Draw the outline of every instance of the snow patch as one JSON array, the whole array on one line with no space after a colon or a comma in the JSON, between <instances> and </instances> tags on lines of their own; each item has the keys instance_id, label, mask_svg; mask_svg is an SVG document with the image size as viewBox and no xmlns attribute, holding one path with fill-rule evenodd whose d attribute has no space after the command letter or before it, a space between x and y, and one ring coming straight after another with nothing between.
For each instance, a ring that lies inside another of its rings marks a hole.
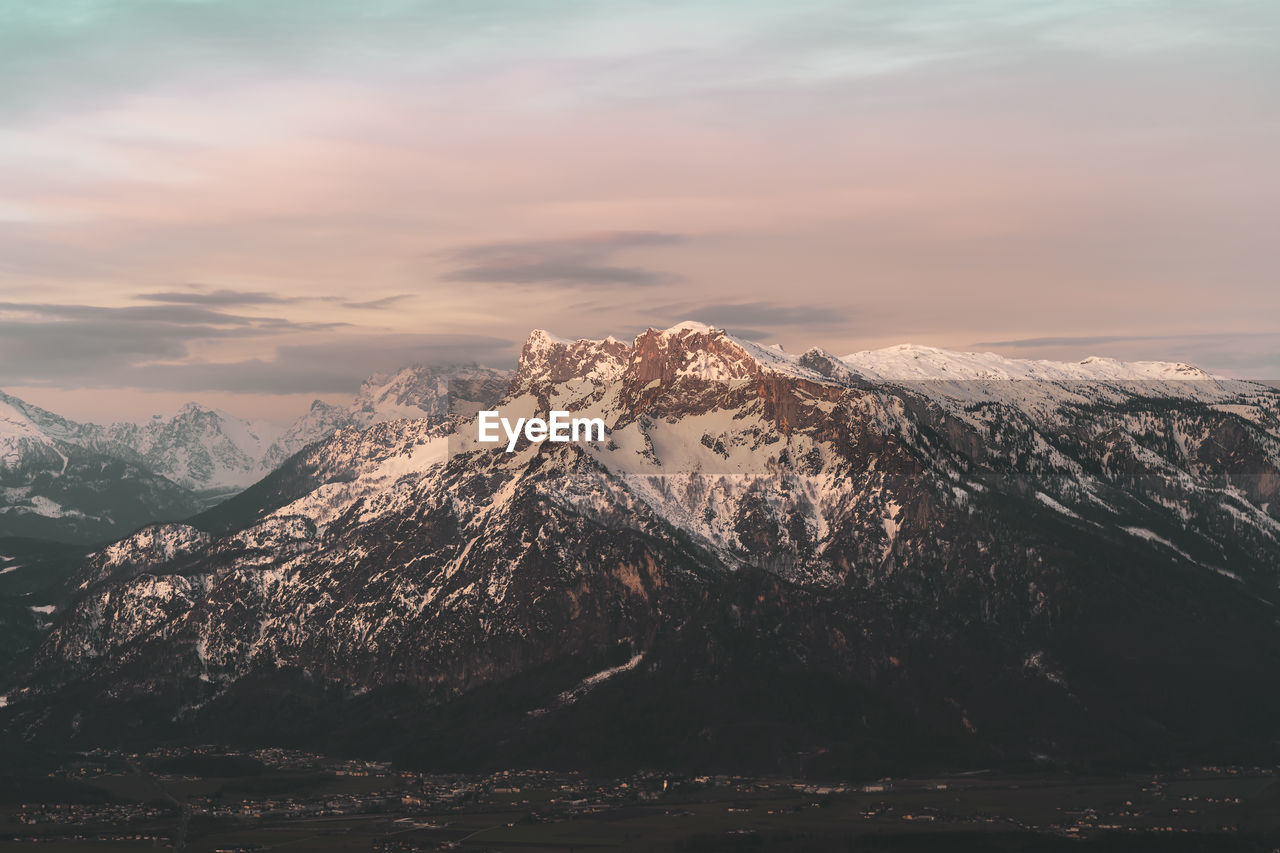
<instances>
[{"instance_id":1,"label":"snow patch","mask_svg":"<svg viewBox=\"0 0 1280 853\"><path fill-rule=\"evenodd\" d=\"M1079 515L1044 492L1037 491L1035 496L1039 502L1060 513L1076 519L1081 519Z\"/></svg>"},{"instance_id":2,"label":"snow patch","mask_svg":"<svg viewBox=\"0 0 1280 853\"><path fill-rule=\"evenodd\" d=\"M1174 551L1189 561L1196 562L1186 552L1179 548L1167 539L1148 529L1137 527L1130 527L1126 526L1121 528L1126 532L1139 538L1158 543Z\"/></svg>"},{"instance_id":3,"label":"snow patch","mask_svg":"<svg viewBox=\"0 0 1280 853\"><path fill-rule=\"evenodd\" d=\"M708 333L714 330L712 326L700 322L689 320L685 320L667 329L663 330L662 334L669 335L687 333Z\"/></svg>"},{"instance_id":4,"label":"snow patch","mask_svg":"<svg viewBox=\"0 0 1280 853\"><path fill-rule=\"evenodd\" d=\"M580 700L596 687L608 680L622 673L635 669L643 660L644 652L635 655L624 664L603 670L585 679L576 686L559 694L550 707L530 711L529 716L541 716L574 703Z\"/></svg>"}]
</instances>

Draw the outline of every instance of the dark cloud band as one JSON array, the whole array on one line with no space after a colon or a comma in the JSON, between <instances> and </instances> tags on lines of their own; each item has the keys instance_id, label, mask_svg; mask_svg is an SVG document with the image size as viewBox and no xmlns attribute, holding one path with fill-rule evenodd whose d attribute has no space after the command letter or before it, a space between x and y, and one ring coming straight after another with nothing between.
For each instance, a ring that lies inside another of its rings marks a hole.
<instances>
[{"instance_id":1,"label":"dark cloud band","mask_svg":"<svg viewBox=\"0 0 1280 853\"><path fill-rule=\"evenodd\" d=\"M680 282L683 278L675 273L634 266L625 266L609 263L615 255L627 250L677 244L687 239L682 235L644 231L630 231L599 234L545 241L503 242L463 247L446 253L446 257L459 267L443 276L447 281L516 284L543 284L588 286L603 285L648 286Z\"/></svg>"}]
</instances>

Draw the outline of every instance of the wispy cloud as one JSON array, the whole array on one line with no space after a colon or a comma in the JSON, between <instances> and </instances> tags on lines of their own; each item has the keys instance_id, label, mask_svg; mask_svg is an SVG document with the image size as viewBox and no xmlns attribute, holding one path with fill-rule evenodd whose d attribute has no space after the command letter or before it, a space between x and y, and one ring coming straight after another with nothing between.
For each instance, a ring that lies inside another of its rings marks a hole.
<instances>
[{"instance_id":1,"label":"wispy cloud","mask_svg":"<svg viewBox=\"0 0 1280 853\"><path fill-rule=\"evenodd\" d=\"M349 393L369 374L416 361L428 363L480 361L501 365L510 361L517 349L516 342L496 336L459 334L397 334L358 332L340 323L305 323L276 318L252 318L210 309L204 306L165 305L110 308L88 305L61 305L0 302L0 385L48 386L66 388L110 388L127 387L188 392L215 391L248 394ZM194 351L201 343L258 338L272 355L213 362ZM304 334L300 343L287 342ZM263 341L285 341L265 346Z\"/></svg>"},{"instance_id":2,"label":"wispy cloud","mask_svg":"<svg viewBox=\"0 0 1280 853\"><path fill-rule=\"evenodd\" d=\"M1272 332L1244 333L1222 333L1162 334L1158 335L1144 334L1049 336L1003 340L981 341L973 343L974 347L998 347L1031 348L1098 345L1116 343L1158 341L1226 341L1251 338L1262 338L1267 339L1280 337L1280 333Z\"/></svg>"},{"instance_id":3,"label":"wispy cloud","mask_svg":"<svg viewBox=\"0 0 1280 853\"><path fill-rule=\"evenodd\" d=\"M340 322L296 322L280 317L259 317L230 313L203 305L166 304L116 307L74 303L35 303L6 301L0 303L0 311L35 321L88 321L109 325L117 323L152 323L158 326L203 324L209 328L251 328L277 330L313 330L334 328L347 324Z\"/></svg>"},{"instance_id":4,"label":"wispy cloud","mask_svg":"<svg viewBox=\"0 0 1280 853\"><path fill-rule=\"evenodd\" d=\"M97 386L106 377L137 376L133 371L142 364L179 361L190 358L193 346L215 341L273 338L287 334L332 332L347 325L339 322L298 322L279 317L249 317L199 305L171 304L113 307L79 304L0 302L0 384L44 384Z\"/></svg>"},{"instance_id":5,"label":"wispy cloud","mask_svg":"<svg viewBox=\"0 0 1280 853\"><path fill-rule=\"evenodd\" d=\"M545 284L591 286L610 285L646 286L676 283L683 279L678 274L636 266L627 266L611 263L614 256L629 250L671 245L684 242L684 235L647 231L620 231L540 241L504 242L468 246L447 252L446 257L459 267L444 275L447 281L519 284Z\"/></svg>"},{"instance_id":6,"label":"wispy cloud","mask_svg":"<svg viewBox=\"0 0 1280 853\"><path fill-rule=\"evenodd\" d=\"M349 310L368 310L373 311L386 309L412 298L412 294L396 294L369 300L352 300L334 296L290 296L262 291L248 291L223 288L211 290L192 285L188 289L139 293L134 295L136 300L174 305L190 305L226 308L237 307L292 305L304 303L332 303Z\"/></svg>"},{"instance_id":7,"label":"wispy cloud","mask_svg":"<svg viewBox=\"0 0 1280 853\"><path fill-rule=\"evenodd\" d=\"M206 290L193 287L186 290L152 292L136 294L135 299L152 302L214 306L238 306L286 304L301 301L300 297L287 297L262 291L244 291L229 289Z\"/></svg>"},{"instance_id":8,"label":"wispy cloud","mask_svg":"<svg viewBox=\"0 0 1280 853\"><path fill-rule=\"evenodd\" d=\"M1255 379L1280 375L1280 332L1208 332L1177 334L1059 335L975 342L971 347L995 349L1016 356L1072 360L1088 355L1103 355L1125 360L1183 361L1228 375Z\"/></svg>"},{"instance_id":9,"label":"wispy cloud","mask_svg":"<svg viewBox=\"0 0 1280 853\"><path fill-rule=\"evenodd\" d=\"M365 301L345 301L339 300L339 304L344 308L355 310L382 310L390 308L412 298L412 294L397 294L376 299Z\"/></svg>"},{"instance_id":10,"label":"wispy cloud","mask_svg":"<svg viewBox=\"0 0 1280 853\"><path fill-rule=\"evenodd\" d=\"M142 364L124 375L112 374L102 376L103 388L116 384L136 385L152 389L191 392L202 391L268 395L351 393L367 376L411 363L476 363L498 365L507 364L518 350L518 343L504 338L480 335L382 335L357 334L322 342L278 347L272 357L223 362L194 361L178 364Z\"/></svg>"},{"instance_id":11,"label":"wispy cloud","mask_svg":"<svg viewBox=\"0 0 1280 853\"><path fill-rule=\"evenodd\" d=\"M672 320L689 318L727 327L751 326L760 329L776 329L798 326L813 328L824 328L832 326L849 327L850 311L821 306L784 304L774 301L752 301L754 302L686 303L666 307L663 312Z\"/></svg>"}]
</instances>

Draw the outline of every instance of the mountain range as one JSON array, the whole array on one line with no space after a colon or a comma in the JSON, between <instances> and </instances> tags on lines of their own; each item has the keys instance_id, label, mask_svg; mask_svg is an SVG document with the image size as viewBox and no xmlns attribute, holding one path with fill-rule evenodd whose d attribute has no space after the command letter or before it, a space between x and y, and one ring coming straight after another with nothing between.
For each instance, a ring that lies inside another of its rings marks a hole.
<instances>
[{"instance_id":1,"label":"mountain range","mask_svg":"<svg viewBox=\"0 0 1280 853\"><path fill-rule=\"evenodd\" d=\"M114 444L101 428L79 424L0 392L0 536L20 536L58 540L99 541L126 533L143 524L160 519L179 519L192 514L202 506L196 494L148 467L139 453Z\"/></svg>"},{"instance_id":2,"label":"mountain range","mask_svg":"<svg viewBox=\"0 0 1280 853\"><path fill-rule=\"evenodd\" d=\"M75 422L0 392L0 484L5 488L0 503L0 536L17 535L66 541L99 541L128 533L148 522L184 518L245 489L309 443L344 427L365 427L388 420L438 415L446 405L448 381L468 377L506 375L488 368L453 366L444 368L416 365L368 379L347 407L316 400L308 412L287 428L247 421L220 410L191 402L172 415L156 415L144 423L118 422L107 426Z\"/></svg>"},{"instance_id":3,"label":"mountain range","mask_svg":"<svg viewBox=\"0 0 1280 853\"><path fill-rule=\"evenodd\" d=\"M512 454L474 443L474 404L448 407L440 378L398 373L344 412L318 404L278 452L280 466L247 490L183 523L152 524L78 562L29 658L10 680L0 722L12 736L52 743L154 742L158 738L284 743L385 754L432 767L527 764L733 767L858 776L917 766L1052 762L1129 764L1201 757L1273 760L1280 717L1280 620L1280 392L1171 362L1029 362L908 345L839 357L818 348L794 355L698 323L685 323L634 338L570 341L533 331L512 374L476 369L459 396L523 415L560 408L604 418L611 432L604 444L520 443ZM380 420L384 405L424 417Z\"/></svg>"}]
</instances>

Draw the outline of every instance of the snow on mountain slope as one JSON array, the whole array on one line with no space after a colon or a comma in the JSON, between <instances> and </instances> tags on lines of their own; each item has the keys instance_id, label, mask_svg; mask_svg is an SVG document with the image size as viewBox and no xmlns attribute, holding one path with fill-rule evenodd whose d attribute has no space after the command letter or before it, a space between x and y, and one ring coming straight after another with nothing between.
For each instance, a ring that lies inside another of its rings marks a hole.
<instances>
[{"instance_id":1,"label":"snow on mountain slope","mask_svg":"<svg viewBox=\"0 0 1280 853\"><path fill-rule=\"evenodd\" d=\"M920 427L902 398L879 394L848 395L847 389L904 378L911 393L946 397L966 388L991 408L974 412L968 404L947 409L973 428L990 432L1002 412L1021 412L1048 426L1079 417L1079 407L1135 395L1123 382L1157 383L1140 390L1195 398L1182 376L1207 384L1215 401L1259 392L1252 383L1218 382L1195 368L1159 363L1128 364L1094 359L1078 364L1028 362L910 346L839 359L815 349L796 357L701 324L686 322L665 330L648 330L629 346L612 338L567 340L536 329L527 339L510 393L499 405L510 417L529 416L552 406L605 420L611 432L607 444L585 445L581 451L674 526L695 533L701 542L726 559L741 547L738 529L722 513L759 489L759 482L774 482L794 459L805 459L819 474L791 479L792 493L775 506L803 512L811 535L828 536L831 521L816 508L854 487L821 471L832 462L828 422L837 417L856 417L878 433L918 442ZM489 448L474 442L475 422L464 417L451 425L435 422L394 428L399 443L344 441L325 453L343 460L324 464L344 475L274 512L265 524L304 515L323 528L353 511L366 521L402 505L393 482L409 489L452 454L489 456ZM1032 442L1031 466L1073 484L1066 496L1060 483L1034 494L1039 502L1077 519L1080 500L1101 505L1108 485L1035 431L1018 435L1017 442ZM1117 413L1104 422L1136 437L1110 453L1141 457L1156 431L1171 428L1151 416ZM1202 454L1208 434L1200 424L1186 419L1172 428L1187 465ZM491 463L500 471L518 472L542 455L539 447L522 443L515 454L500 455ZM995 432L991 434L988 453L1020 453ZM1145 459L1176 483L1183 475L1162 458ZM1275 420L1277 395L1272 392L1265 405L1248 407ZM873 526L897 524L887 504ZM972 482L955 489L961 500L982 485ZM441 428L454 428L451 449L441 443ZM779 380L787 396L772 399ZM777 445L779 426L787 437L782 448ZM981 387L989 383L1001 391L994 396ZM431 442L433 451L413 449Z\"/></svg>"},{"instance_id":2,"label":"snow on mountain slope","mask_svg":"<svg viewBox=\"0 0 1280 853\"><path fill-rule=\"evenodd\" d=\"M1277 437L1280 431L1273 405L1274 389L1259 383L1216 376L1186 363L1153 361L1125 362L1110 358L1090 357L1077 362L1011 359L991 353L954 352L931 347L906 344L879 350L858 352L841 358L839 363L864 382L897 383L947 408L953 415L975 422L989 422L995 405L1006 407L1049 424L1069 422L1078 408L1101 404L1120 405L1146 399L1180 400L1211 405L1229 405L1248 409L1255 401L1264 401L1261 408L1252 407L1253 421Z\"/></svg>"},{"instance_id":3,"label":"snow on mountain slope","mask_svg":"<svg viewBox=\"0 0 1280 853\"><path fill-rule=\"evenodd\" d=\"M308 412L296 420L278 436L263 456L263 466L268 469L273 469L279 466L283 461L319 438L330 435L340 429L353 425L353 417L348 407L337 406L318 399L313 401Z\"/></svg>"},{"instance_id":4,"label":"snow on mountain slope","mask_svg":"<svg viewBox=\"0 0 1280 853\"><path fill-rule=\"evenodd\" d=\"M36 459L62 458L53 439L36 426L23 410L14 405L8 395L0 395L0 470L13 470L29 464Z\"/></svg>"},{"instance_id":5,"label":"snow on mountain slope","mask_svg":"<svg viewBox=\"0 0 1280 853\"><path fill-rule=\"evenodd\" d=\"M171 416L156 415L143 424L117 423L102 430L105 440L131 450L151 468L187 488L199 491L220 491L243 488L258 480L269 470L263 460L279 432L278 428L270 424L254 424L222 411L191 402Z\"/></svg>"},{"instance_id":6,"label":"snow on mountain slope","mask_svg":"<svg viewBox=\"0 0 1280 853\"><path fill-rule=\"evenodd\" d=\"M73 421L0 391L0 406L3 406L11 423L22 422L52 440L84 443L88 434L92 432L93 427Z\"/></svg>"},{"instance_id":7,"label":"snow on mountain slope","mask_svg":"<svg viewBox=\"0 0 1280 853\"><path fill-rule=\"evenodd\" d=\"M535 330L530 333L522 350L516 372L512 381L515 388L527 388L531 383L558 382L573 379L607 382L617 378L625 368L627 352L631 349L627 345L611 337L602 340L582 339L572 341L555 336L543 330Z\"/></svg>"},{"instance_id":8,"label":"snow on mountain slope","mask_svg":"<svg viewBox=\"0 0 1280 853\"><path fill-rule=\"evenodd\" d=\"M297 517L305 517L315 525L319 534L337 518L364 505L363 514L374 512L375 507L384 508L398 500L397 485L406 480L411 484L448 458L449 440L441 425L421 418L401 423L392 422L382 431L377 424L367 431L348 430L330 440L333 446L321 448L321 452L336 458L332 464L343 472L341 477L322 484L302 497L271 513L251 536L257 536ZM393 442L382 441L382 434L395 437Z\"/></svg>"},{"instance_id":9,"label":"snow on mountain slope","mask_svg":"<svg viewBox=\"0 0 1280 853\"><path fill-rule=\"evenodd\" d=\"M0 391L0 535L15 535L71 541L82 541L107 538L147 522L190 514L199 507L193 495L186 489L157 474L134 452L106 436L102 427L73 422Z\"/></svg>"},{"instance_id":10,"label":"snow on mountain slope","mask_svg":"<svg viewBox=\"0 0 1280 853\"><path fill-rule=\"evenodd\" d=\"M878 361L926 361L925 383L872 377L872 366L812 349L799 357L686 322L634 338L570 341L534 331L499 409L517 415L561 407L606 419L610 440L589 445L518 442L514 454L466 441L470 416L400 420L342 428L293 457L277 475L303 491L251 489L240 498L264 501L207 537L181 525L158 529L98 553L80 580L89 584L58 616L35 660L36 674L12 713L65 738L136 696L124 715L153 712L163 725L217 725L216 702L262 702L260 684L299 672L332 695L361 696L391 685L423 688L435 703L567 660L585 660L600 646L629 646L626 656L519 699L540 720L557 718L557 699L592 675L638 661L568 704L579 710L619 684L662 685L694 656L695 682L739 658L744 668L776 658L788 672L822 671L871 693L889 690L896 708L915 708L962 739L976 730L1014 737L1014 754L1063 748L1032 730L1007 733L1049 709L1096 733L1096 708L1121 707L1127 719L1182 707L1207 693L1176 672L1147 698L1123 690L1185 636L1187 656L1211 643L1251 650L1230 682L1252 689L1280 656L1274 613L1280 556L1280 442L1268 431L1280 409L1280 394L1208 380L1168 380L1164 368L1087 367L1085 380L1055 378L1064 370L901 351ZM1029 658L1100 700L1083 709L1059 689L1037 694L1022 662ZM949 403L935 374L958 359L959 384L1003 389L981 405ZM1125 392L1132 371L1151 389L1208 383L1214 400ZM73 720L63 685L95 703ZM1034 381L973 377L998 370ZM975 673L972 690L950 676Z\"/></svg>"},{"instance_id":11,"label":"snow on mountain slope","mask_svg":"<svg viewBox=\"0 0 1280 853\"><path fill-rule=\"evenodd\" d=\"M1158 362L1123 362L1108 358L1090 357L1078 362L1061 362L1011 359L992 353L959 352L911 344L904 344L882 349L858 352L842 357L842 362L869 379L888 380L1021 380L1064 381L1213 380L1217 378L1198 368L1182 363Z\"/></svg>"},{"instance_id":12,"label":"snow on mountain slope","mask_svg":"<svg viewBox=\"0 0 1280 853\"><path fill-rule=\"evenodd\" d=\"M73 581L74 588L79 591L112 577L119 578L135 575L153 566L171 564L175 559L193 554L210 542L211 538L208 534L184 524L172 523L161 523L146 526L130 536L116 542L92 555Z\"/></svg>"},{"instance_id":13,"label":"snow on mountain slope","mask_svg":"<svg viewBox=\"0 0 1280 853\"><path fill-rule=\"evenodd\" d=\"M477 399L496 399L505 388L510 372L474 365L411 365L390 373L376 374L365 381L349 406L341 407L315 400L307 414L297 420L279 436L263 457L264 468L272 469L307 445L346 427L364 428L393 420L429 418L439 420L448 417L452 394L467 394Z\"/></svg>"},{"instance_id":14,"label":"snow on mountain slope","mask_svg":"<svg viewBox=\"0 0 1280 853\"><path fill-rule=\"evenodd\" d=\"M376 374L364 382L349 408L354 422L362 426L392 420L417 418L445 414L447 409L448 381L455 372L415 365L406 367L392 373Z\"/></svg>"}]
</instances>

